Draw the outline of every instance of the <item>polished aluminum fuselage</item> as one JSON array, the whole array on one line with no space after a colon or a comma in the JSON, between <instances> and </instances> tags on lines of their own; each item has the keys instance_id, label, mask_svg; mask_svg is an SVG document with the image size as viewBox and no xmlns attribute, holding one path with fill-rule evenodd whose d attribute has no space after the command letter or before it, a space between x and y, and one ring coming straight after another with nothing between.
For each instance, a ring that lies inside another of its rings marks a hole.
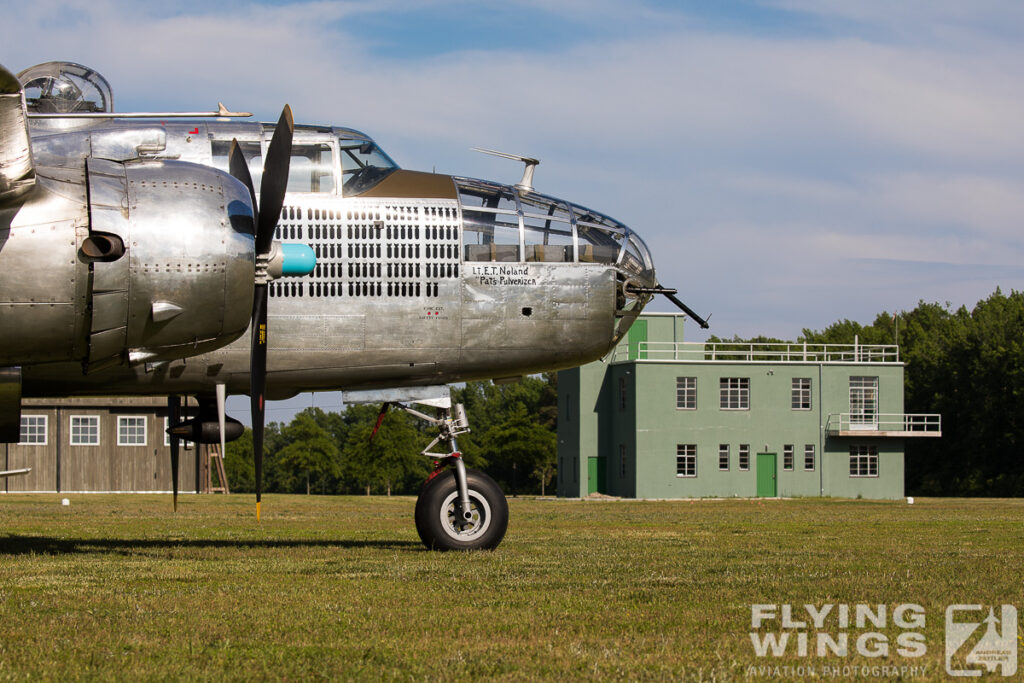
<instances>
[{"instance_id":1,"label":"polished aluminum fuselage","mask_svg":"<svg viewBox=\"0 0 1024 683\"><path fill-rule=\"evenodd\" d=\"M279 279L270 285L267 397L280 399L304 391L435 385L476 379L502 378L579 365L603 356L623 334L645 303L624 293L626 280L653 285L653 265L639 240L645 272L623 271L623 255L601 262L586 260L574 218L565 261L544 260L544 248L524 243L523 210L519 212L520 245L513 259L472 261L463 241L466 207L448 176L413 178L419 185L443 191L410 192L408 182L399 196L342 196L340 167L327 191L288 193L277 232L279 241L308 243L317 253L317 269L307 277ZM85 162L98 165L97 158L151 166L162 159L216 166L210 140L237 138L266 143L269 127L261 124L195 123L170 125L110 124L74 132L35 131L33 142L41 185L37 198L8 217L11 237L0 249L0 295L25 333L20 344L10 328L4 329L0 355L22 367L24 396L107 394L213 394L216 384L226 384L230 393L246 393L249 387L249 333L224 346L182 359L155 357L145 348L127 348L122 362L82 366L96 328L92 307L95 264L84 264L78 253L97 211L89 212ZM192 293L190 306L235 319L249 314L251 301L240 296L224 309L223 292ZM338 140L354 132L342 129L299 127L294 143L333 145L336 166ZM134 235L175 239L174 218L154 219L133 225ZM183 283L201 275L180 259L172 263L132 263L132 267L165 270ZM188 219L199 189L182 197L181 215ZM144 293L150 299L175 301L175 288L167 284L168 291ZM128 314L143 317L157 315L139 304ZM39 300L28 302L25 292L38 292ZM124 294L131 302L143 292Z\"/></svg>"}]
</instances>

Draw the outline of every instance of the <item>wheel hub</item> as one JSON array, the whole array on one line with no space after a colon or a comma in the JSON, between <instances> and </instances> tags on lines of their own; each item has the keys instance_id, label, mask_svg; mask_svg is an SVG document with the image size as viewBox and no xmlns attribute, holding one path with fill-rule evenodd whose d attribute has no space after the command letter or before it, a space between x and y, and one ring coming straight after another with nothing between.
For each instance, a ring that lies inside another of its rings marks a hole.
<instances>
[{"instance_id":1,"label":"wheel hub","mask_svg":"<svg viewBox=\"0 0 1024 683\"><path fill-rule=\"evenodd\" d=\"M469 513L463 513L460 509L457 492L452 492L445 500L441 508L441 520L443 529L451 536L460 540L466 540L484 533L490 525L490 509L485 499L474 491L469 491L470 509Z\"/></svg>"}]
</instances>

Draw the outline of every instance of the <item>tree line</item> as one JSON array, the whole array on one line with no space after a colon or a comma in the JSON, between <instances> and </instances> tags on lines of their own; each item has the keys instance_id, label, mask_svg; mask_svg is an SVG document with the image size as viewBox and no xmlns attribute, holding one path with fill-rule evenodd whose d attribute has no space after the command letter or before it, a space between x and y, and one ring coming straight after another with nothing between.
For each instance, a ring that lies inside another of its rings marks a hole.
<instances>
[{"instance_id":1,"label":"tree line","mask_svg":"<svg viewBox=\"0 0 1024 683\"><path fill-rule=\"evenodd\" d=\"M266 429L264 453L264 489L269 492L332 494L416 494L433 467L433 460L420 454L437 432L401 410L388 410L372 442L370 437L377 422L380 405L348 405L343 412L327 412L313 407L296 414L289 424L270 422ZM472 382L452 390L452 401L465 404L471 431L458 437L458 445L468 466L484 470L509 494L549 494L556 472L557 374L550 373L511 384L495 385L489 382ZM246 429L242 437L227 446L225 468L232 490L243 492L255 490L251 431ZM440 444L434 450L440 453L444 447Z\"/></svg>"}]
</instances>

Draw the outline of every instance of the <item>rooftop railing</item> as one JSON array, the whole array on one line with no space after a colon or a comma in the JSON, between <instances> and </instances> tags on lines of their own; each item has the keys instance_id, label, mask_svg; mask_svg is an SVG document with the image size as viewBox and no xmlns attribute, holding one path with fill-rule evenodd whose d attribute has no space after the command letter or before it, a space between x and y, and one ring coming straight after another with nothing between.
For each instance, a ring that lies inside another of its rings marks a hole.
<instances>
[{"instance_id":1,"label":"rooftop railing","mask_svg":"<svg viewBox=\"0 0 1024 683\"><path fill-rule=\"evenodd\" d=\"M894 345L832 344L788 343L698 342L643 342L624 344L616 348L612 360L616 362L633 360L695 362L718 361L728 362L835 363L899 363L899 347Z\"/></svg>"}]
</instances>

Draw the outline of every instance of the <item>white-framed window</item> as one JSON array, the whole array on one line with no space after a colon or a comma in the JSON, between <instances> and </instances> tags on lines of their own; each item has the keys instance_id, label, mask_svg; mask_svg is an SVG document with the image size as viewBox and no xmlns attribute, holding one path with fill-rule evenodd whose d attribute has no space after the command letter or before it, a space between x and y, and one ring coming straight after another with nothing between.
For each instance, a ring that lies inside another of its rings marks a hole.
<instances>
[{"instance_id":1,"label":"white-framed window","mask_svg":"<svg viewBox=\"0 0 1024 683\"><path fill-rule=\"evenodd\" d=\"M48 416L44 415L22 415L20 419L20 431L19 444L26 445L47 445L48 420Z\"/></svg>"},{"instance_id":2,"label":"white-framed window","mask_svg":"<svg viewBox=\"0 0 1024 683\"><path fill-rule=\"evenodd\" d=\"M727 410L749 410L749 378L720 378L720 409Z\"/></svg>"},{"instance_id":3,"label":"white-framed window","mask_svg":"<svg viewBox=\"0 0 1024 683\"><path fill-rule=\"evenodd\" d=\"M676 463L677 466L676 477L697 477L697 446L694 444L678 444Z\"/></svg>"},{"instance_id":4,"label":"white-framed window","mask_svg":"<svg viewBox=\"0 0 1024 683\"><path fill-rule=\"evenodd\" d=\"M70 445L77 446L92 446L100 444L100 421L99 416L74 415L69 417L70 423Z\"/></svg>"},{"instance_id":5,"label":"white-framed window","mask_svg":"<svg viewBox=\"0 0 1024 683\"><path fill-rule=\"evenodd\" d=\"M794 470L794 446L790 444L786 444L783 448L783 470L790 471Z\"/></svg>"},{"instance_id":6,"label":"white-framed window","mask_svg":"<svg viewBox=\"0 0 1024 683\"><path fill-rule=\"evenodd\" d=\"M740 444L738 447L738 469L742 471L749 471L750 467L750 449L749 444Z\"/></svg>"},{"instance_id":7,"label":"white-framed window","mask_svg":"<svg viewBox=\"0 0 1024 683\"><path fill-rule=\"evenodd\" d=\"M878 477L878 455L876 446L856 445L850 445L850 477Z\"/></svg>"},{"instance_id":8,"label":"white-framed window","mask_svg":"<svg viewBox=\"0 0 1024 683\"><path fill-rule=\"evenodd\" d=\"M625 444L620 444L619 447L620 476L620 478L625 478L627 471L627 453Z\"/></svg>"},{"instance_id":9,"label":"white-framed window","mask_svg":"<svg viewBox=\"0 0 1024 683\"><path fill-rule=\"evenodd\" d=\"M811 390L812 382L811 378L792 378L791 405L792 410L811 410L812 405Z\"/></svg>"},{"instance_id":10,"label":"white-framed window","mask_svg":"<svg viewBox=\"0 0 1024 683\"><path fill-rule=\"evenodd\" d=\"M680 410L697 410L697 377L676 377L676 408Z\"/></svg>"},{"instance_id":11,"label":"white-framed window","mask_svg":"<svg viewBox=\"0 0 1024 683\"><path fill-rule=\"evenodd\" d=\"M165 417L163 419L163 444L165 447L169 447L171 437L167 430L169 429L169 418ZM189 440L180 438L179 439L179 446L185 450L191 450L194 443Z\"/></svg>"},{"instance_id":12,"label":"white-framed window","mask_svg":"<svg viewBox=\"0 0 1024 683\"><path fill-rule=\"evenodd\" d=\"M118 434L117 441L117 446L145 446L147 442L147 418L144 416L118 416L117 423Z\"/></svg>"},{"instance_id":13,"label":"white-framed window","mask_svg":"<svg viewBox=\"0 0 1024 683\"><path fill-rule=\"evenodd\" d=\"M619 410L625 410L627 406L627 385L625 377L619 377L618 381L619 393Z\"/></svg>"},{"instance_id":14,"label":"white-framed window","mask_svg":"<svg viewBox=\"0 0 1024 683\"><path fill-rule=\"evenodd\" d=\"M815 444L805 444L804 459L804 470L809 471L813 471L815 468Z\"/></svg>"},{"instance_id":15,"label":"white-framed window","mask_svg":"<svg viewBox=\"0 0 1024 683\"><path fill-rule=\"evenodd\" d=\"M729 444L720 444L719 449L719 470L727 471L730 467L730 448Z\"/></svg>"},{"instance_id":16,"label":"white-framed window","mask_svg":"<svg viewBox=\"0 0 1024 683\"><path fill-rule=\"evenodd\" d=\"M850 408L850 421L851 429L857 429L872 430L877 428L878 414L878 376L851 376L849 382Z\"/></svg>"}]
</instances>

